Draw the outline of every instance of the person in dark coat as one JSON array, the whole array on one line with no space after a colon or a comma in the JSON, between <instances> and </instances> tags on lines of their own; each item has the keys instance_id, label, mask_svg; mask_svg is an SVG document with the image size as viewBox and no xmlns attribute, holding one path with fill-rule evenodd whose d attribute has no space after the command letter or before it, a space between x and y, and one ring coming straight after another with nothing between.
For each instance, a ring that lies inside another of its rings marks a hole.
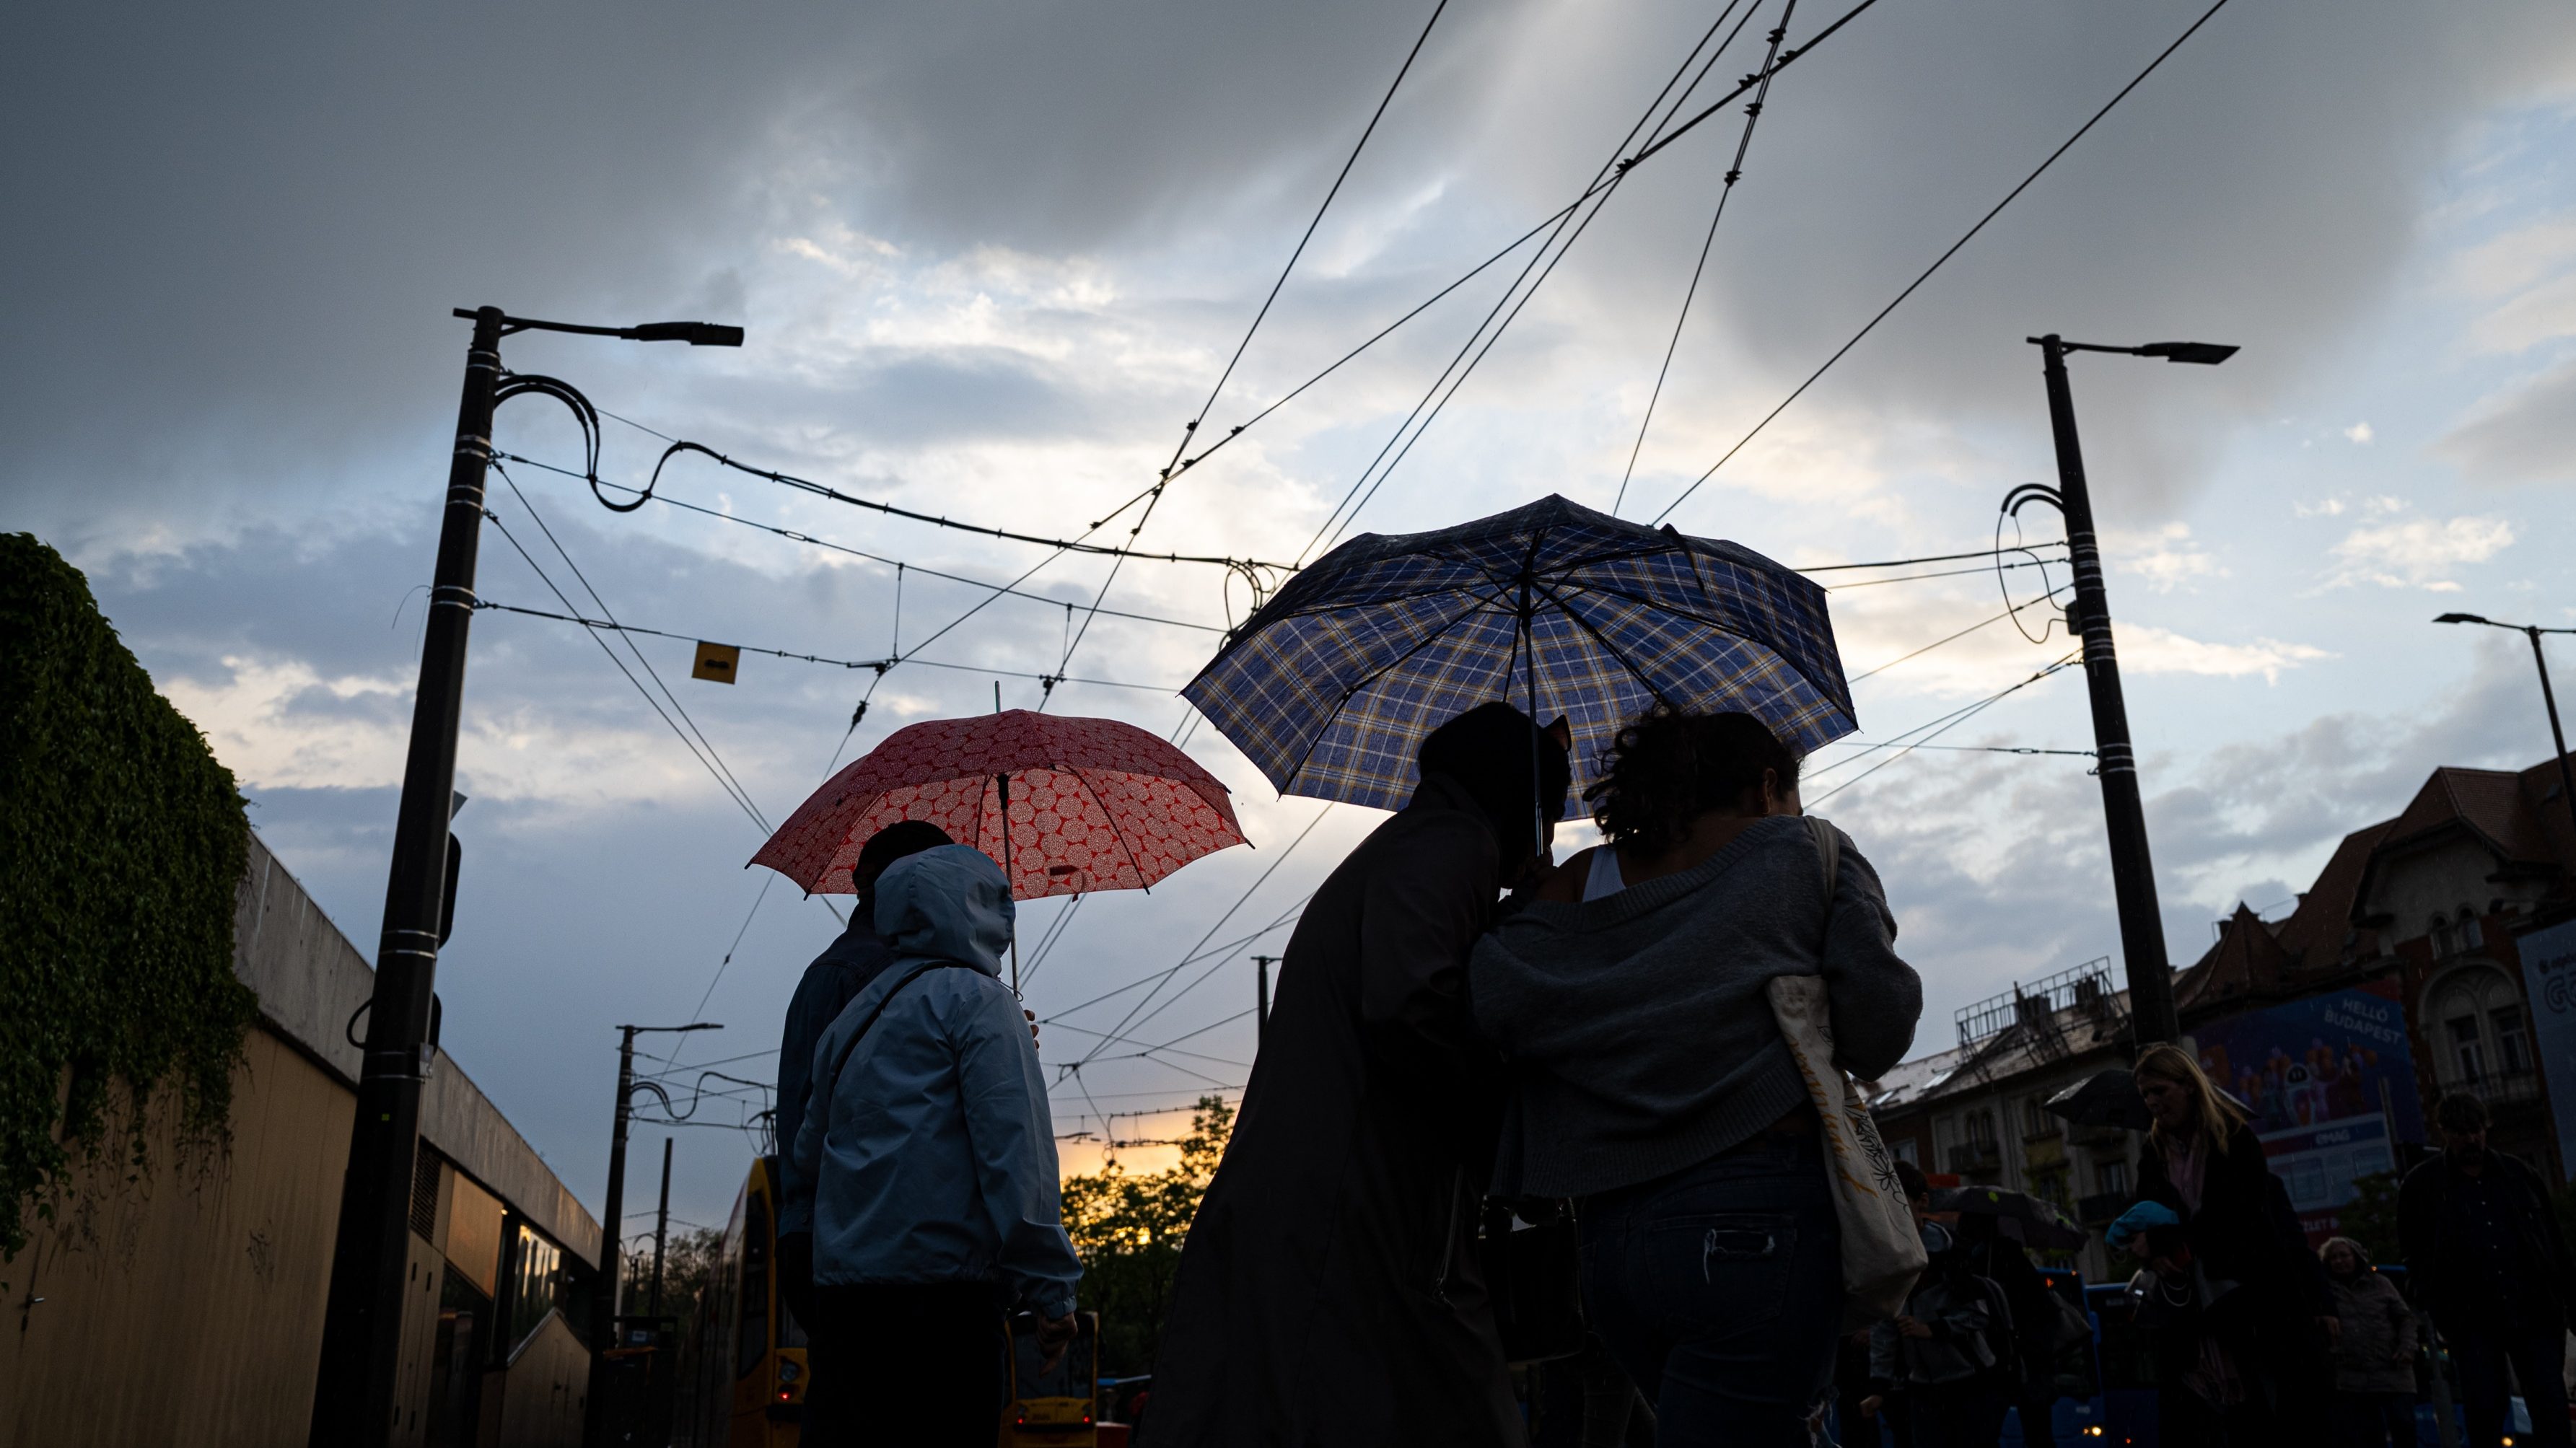
<instances>
[{"instance_id":1,"label":"person in dark coat","mask_svg":"<svg viewBox=\"0 0 2576 1448\"><path fill-rule=\"evenodd\" d=\"M2446 1150L2409 1172L2398 1194L2400 1237L2415 1299L2428 1308L2458 1367L2471 1448L2494 1448L2504 1433L2509 1393L2503 1367L2511 1362L2533 1424L2529 1441L2545 1448L2566 1448L2570 1440L2561 1350L2571 1311L2576 1311L2576 1266L2552 1210L2547 1184L2528 1165L2487 1147L2487 1109L2474 1095L2453 1092L2435 1108Z\"/></svg>"},{"instance_id":2,"label":"person in dark coat","mask_svg":"<svg viewBox=\"0 0 2576 1448\"><path fill-rule=\"evenodd\" d=\"M2167 1043L2143 1050L2132 1074L2153 1122L2139 1175L2141 1199L2163 1205L2177 1217L2189 1260L2165 1276L2189 1281L2199 1296L2199 1333L2185 1374L2221 1391L2199 1395L2219 1407L2231 1445L2301 1445L2327 1442L2331 1402L2327 1342L2338 1329L2333 1295L2278 1178L2269 1170L2260 1141L2187 1052ZM2169 1383L2162 1397L2175 1405L2190 1392L2179 1383Z\"/></svg>"},{"instance_id":3,"label":"person in dark coat","mask_svg":"<svg viewBox=\"0 0 2576 1448\"><path fill-rule=\"evenodd\" d=\"M879 877L898 859L953 842L936 824L908 819L881 828L864 843L851 871L857 900L846 928L807 968L791 998L782 1033L775 1103L781 1193L776 1223L780 1294L797 1321L812 1330L816 1320L812 1272L814 1185L796 1170L793 1147L807 1111L815 1045L839 1014L895 957L892 949L877 932L873 920ZM804 1411L819 1443L837 1429L842 1386L819 1374L809 1387Z\"/></svg>"},{"instance_id":4,"label":"person in dark coat","mask_svg":"<svg viewBox=\"0 0 2576 1448\"><path fill-rule=\"evenodd\" d=\"M2414 1313L2392 1281L2378 1273L2359 1241L2337 1235L2318 1251L2333 1290L2340 1324L2335 1350L2338 1448L2415 1448L2417 1327Z\"/></svg>"},{"instance_id":5,"label":"person in dark coat","mask_svg":"<svg viewBox=\"0 0 2576 1448\"><path fill-rule=\"evenodd\" d=\"M1518 1445L1525 1434L1471 1239L1500 1109L1497 1064L1478 1040L1464 997L1467 954L1492 917L1500 888L1518 881L1539 856L1537 817L1560 818L1571 775L1565 747L1507 704L1486 704L1444 724L1421 745L1417 793L1334 870L1308 905L1287 948L1266 1032L1231 1140L1185 1242L1155 1369L1154 1408L1142 1440L1152 1448L1254 1448L1258 1445Z\"/></svg>"}]
</instances>

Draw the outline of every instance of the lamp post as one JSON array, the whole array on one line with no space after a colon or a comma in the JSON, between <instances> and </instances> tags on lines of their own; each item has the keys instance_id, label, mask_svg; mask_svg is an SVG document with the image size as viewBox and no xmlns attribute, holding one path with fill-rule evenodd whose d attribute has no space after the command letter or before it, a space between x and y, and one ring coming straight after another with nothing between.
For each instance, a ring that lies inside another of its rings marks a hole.
<instances>
[{"instance_id":1,"label":"lamp post","mask_svg":"<svg viewBox=\"0 0 2576 1448\"><path fill-rule=\"evenodd\" d=\"M2561 777L2561 797L2570 815L2571 825L2576 825L2576 771L2571 771L2566 741L2555 702L2542 641L2544 634L2576 634L2576 629L2506 623L2467 613L2446 613L2433 620L2441 624L2473 624L2524 632L2531 645L2555 747L2556 760Z\"/></svg>"},{"instance_id":2,"label":"lamp post","mask_svg":"<svg viewBox=\"0 0 2576 1448\"><path fill-rule=\"evenodd\" d=\"M500 339L525 329L739 347L742 329L698 323L660 323L623 329L571 325L510 317L497 307L454 313L472 323L391 860L374 985L338 1221L309 1435L313 1448L377 1448L394 1427L401 1327L409 1264L407 1216L416 1168L420 1099L431 1061L432 991L444 920L456 748L493 416L499 401L531 390L561 397L570 388L521 378L503 387Z\"/></svg>"},{"instance_id":3,"label":"lamp post","mask_svg":"<svg viewBox=\"0 0 2576 1448\"><path fill-rule=\"evenodd\" d=\"M2100 557L2064 359L2069 352L2105 352L2205 365L2222 363L2239 349L2228 345L2176 341L2129 347L2074 343L2050 334L2026 339L2041 348L2059 480L2056 489L2028 484L2009 493L2002 508L2010 514L2032 500L2054 504L2064 515L2076 596L2069 621L2082 638L2118 918L2138 1044L2176 1040L2180 1033L2154 881L2130 732L2116 661Z\"/></svg>"},{"instance_id":4,"label":"lamp post","mask_svg":"<svg viewBox=\"0 0 2576 1448\"><path fill-rule=\"evenodd\" d=\"M671 1105L668 1094L658 1081L635 1081L632 1066L635 1036L650 1033L682 1034L724 1028L718 1023L699 1022L677 1026L620 1025L621 1039L600 1262L594 1283L591 1330L592 1355L585 1423L585 1442L603 1441L610 1411L603 1353L617 1344L615 1323L620 1263L623 1252L623 1206L631 1099L639 1091L650 1092L660 1099L667 1115ZM664 1207L667 1211L668 1145L666 1141Z\"/></svg>"}]
</instances>

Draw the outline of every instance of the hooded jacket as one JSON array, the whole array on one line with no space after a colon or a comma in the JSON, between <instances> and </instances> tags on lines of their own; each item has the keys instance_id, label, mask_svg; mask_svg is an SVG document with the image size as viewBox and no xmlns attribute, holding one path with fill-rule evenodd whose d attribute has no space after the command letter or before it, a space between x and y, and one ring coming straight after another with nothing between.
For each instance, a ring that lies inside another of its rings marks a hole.
<instances>
[{"instance_id":1,"label":"hooded jacket","mask_svg":"<svg viewBox=\"0 0 2576 1448\"><path fill-rule=\"evenodd\" d=\"M895 957L846 1007L816 1045L805 1117L793 1149L798 1173L815 1184L814 1279L820 1286L992 1282L999 1297L1055 1319L1073 1311L1080 1267L1061 1224L1052 1124L1036 1052L1016 1000L997 977L1015 916L1006 878L992 860L965 845L923 851L892 864L878 881L875 926Z\"/></svg>"}]
</instances>

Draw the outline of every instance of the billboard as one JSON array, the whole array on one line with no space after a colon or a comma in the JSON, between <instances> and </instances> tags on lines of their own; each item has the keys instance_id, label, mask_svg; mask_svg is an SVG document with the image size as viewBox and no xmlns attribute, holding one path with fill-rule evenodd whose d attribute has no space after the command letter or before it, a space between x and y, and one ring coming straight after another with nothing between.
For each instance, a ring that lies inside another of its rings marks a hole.
<instances>
[{"instance_id":1,"label":"billboard","mask_svg":"<svg viewBox=\"0 0 2576 1448\"><path fill-rule=\"evenodd\" d=\"M2517 941L2531 1014L2537 1057L2542 1064L2558 1138L2560 1162L2576 1176L2576 1063L2576 1013L2576 920L2522 934Z\"/></svg>"},{"instance_id":2,"label":"billboard","mask_svg":"<svg viewBox=\"0 0 2576 1448\"><path fill-rule=\"evenodd\" d=\"M2399 986L2389 980L2311 997L2202 1025L2194 1032L2200 1060L2211 1079L2251 1108L2251 1127L2262 1142L2272 1171L2281 1179L2313 1245L2335 1234L2338 1209L2354 1198L2353 1179L2396 1169L2399 1142L2423 1142L2424 1126Z\"/></svg>"}]
</instances>

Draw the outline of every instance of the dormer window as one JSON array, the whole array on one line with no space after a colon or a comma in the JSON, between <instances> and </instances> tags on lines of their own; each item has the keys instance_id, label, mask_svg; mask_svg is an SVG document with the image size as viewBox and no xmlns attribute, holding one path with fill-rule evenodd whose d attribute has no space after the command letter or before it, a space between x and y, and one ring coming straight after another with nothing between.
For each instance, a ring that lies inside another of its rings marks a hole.
<instances>
[{"instance_id":1,"label":"dormer window","mask_svg":"<svg viewBox=\"0 0 2576 1448\"><path fill-rule=\"evenodd\" d=\"M2428 934L2433 954L2437 959L2446 958L2455 953L2455 945L2453 931L2449 921L2444 916L2436 915L2429 921Z\"/></svg>"}]
</instances>

